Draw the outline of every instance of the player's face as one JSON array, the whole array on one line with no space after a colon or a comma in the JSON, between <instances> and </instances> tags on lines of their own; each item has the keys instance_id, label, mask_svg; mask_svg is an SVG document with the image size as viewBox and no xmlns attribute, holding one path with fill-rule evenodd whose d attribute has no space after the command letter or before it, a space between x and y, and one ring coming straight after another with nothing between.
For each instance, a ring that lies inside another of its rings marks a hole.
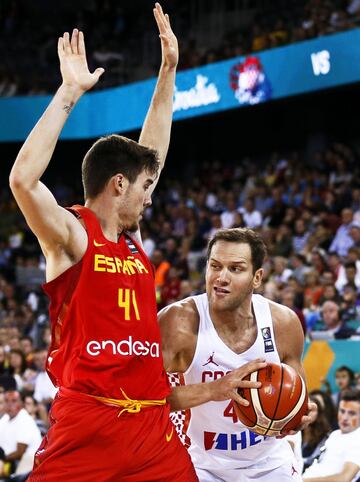
<instances>
[{"instance_id":1,"label":"player's face","mask_svg":"<svg viewBox=\"0 0 360 482\"><path fill-rule=\"evenodd\" d=\"M338 421L339 427L342 433L349 433L357 429L360 425L360 402L356 401L345 401L341 400L339 405L338 414Z\"/></svg>"},{"instance_id":2,"label":"player's face","mask_svg":"<svg viewBox=\"0 0 360 482\"><path fill-rule=\"evenodd\" d=\"M135 182L131 184L128 184L124 195L122 207L120 214L122 224L124 229L128 231L137 231L139 228L139 223L143 215L145 208L151 205L151 196L149 190L154 181L154 176L150 176L147 172L144 171L139 174Z\"/></svg>"},{"instance_id":3,"label":"player's face","mask_svg":"<svg viewBox=\"0 0 360 482\"><path fill-rule=\"evenodd\" d=\"M252 293L254 289L260 286L263 272L262 269L257 270L254 275L250 247L247 243L241 243L222 241L217 241L212 248L207 265L206 274L206 289L210 307L215 310L222 311L232 311L237 309Z\"/></svg>"}]
</instances>

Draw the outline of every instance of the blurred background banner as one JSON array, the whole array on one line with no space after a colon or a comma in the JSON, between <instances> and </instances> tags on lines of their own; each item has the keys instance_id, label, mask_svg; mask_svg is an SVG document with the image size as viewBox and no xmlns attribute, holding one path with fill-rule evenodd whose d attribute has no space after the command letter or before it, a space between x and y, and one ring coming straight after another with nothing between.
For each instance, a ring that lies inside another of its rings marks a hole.
<instances>
[{"instance_id":1,"label":"blurred background banner","mask_svg":"<svg viewBox=\"0 0 360 482\"><path fill-rule=\"evenodd\" d=\"M178 73L174 101L174 120L178 120L260 103L267 101L357 82L360 81L360 28L351 31L318 38L244 57L238 57ZM63 130L61 139L84 139L115 132L124 132L138 129L142 124L154 88L155 78L99 92L85 94ZM24 140L50 100L51 96L36 96L32 97L20 97L0 98L0 141L19 141Z\"/></svg>"},{"instance_id":2,"label":"blurred background banner","mask_svg":"<svg viewBox=\"0 0 360 482\"><path fill-rule=\"evenodd\" d=\"M305 369L308 389L309 391L322 388L324 379L329 381L332 391L336 391L335 374L336 370L342 366L352 366L355 371L360 371L359 340L335 340L330 341L318 341L306 342L305 346L303 364Z\"/></svg>"}]
</instances>

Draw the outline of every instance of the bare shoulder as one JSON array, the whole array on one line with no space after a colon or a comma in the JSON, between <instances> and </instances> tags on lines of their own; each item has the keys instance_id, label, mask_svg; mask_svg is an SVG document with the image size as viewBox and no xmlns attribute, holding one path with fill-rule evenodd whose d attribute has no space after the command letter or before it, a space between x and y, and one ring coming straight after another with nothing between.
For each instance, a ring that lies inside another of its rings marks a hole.
<instances>
[{"instance_id":1,"label":"bare shoulder","mask_svg":"<svg viewBox=\"0 0 360 482\"><path fill-rule=\"evenodd\" d=\"M295 321L299 322L298 317L294 311L286 306L280 304L271 300L268 300L270 307L272 318L275 325L280 325L284 327L292 325Z\"/></svg>"},{"instance_id":2,"label":"bare shoulder","mask_svg":"<svg viewBox=\"0 0 360 482\"><path fill-rule=\"evenodd\" d=\"M172 330L181 331L185 331L191 333L198 333L199 315L194 301L191 297L186 299L176 302L162 309L158 314L158 319L161 327L169 326Z\"/></svg>"},{"instance_id":3,"label":"bare shoulder","mask_svg":"<svg viewBox=\"0 0 360 482\"><path fill-rule=\"evenodd\" d=\"M158 318L161 332L163 353L165 367L167 371L182 372L186 371L192 360L196 349L198 329L199 325L199 315L194 301L190 297L183 300L172 304L161 310L158 314Z\"/></svg>"}]
</instances>

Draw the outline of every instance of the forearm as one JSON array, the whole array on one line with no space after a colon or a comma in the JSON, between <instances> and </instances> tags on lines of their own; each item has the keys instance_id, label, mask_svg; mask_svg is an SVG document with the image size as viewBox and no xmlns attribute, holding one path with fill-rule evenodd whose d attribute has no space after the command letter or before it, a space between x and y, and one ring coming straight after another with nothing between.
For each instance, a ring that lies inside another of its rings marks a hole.
<instances>
[{"instance_id":1,"label":"forearm","mask_svg":"<svg viewBox=\"0 0 360 482\"><path fill-rule=\"evenodd\" d=\"M210 383L201 383L197 384L175 387L173 388L171 393L168 398L168 402L170 403L170 410L173 411L184 410L189 409L207 402L212 399Z\"/></svg>"},{"instance_id":2,"label":"forearm","mask_svg":"<svg viewBox=\"0 0 360 482\"><path fill-rule=\"evenodd\" d=\"M335 474L333 475L321 477L304 478L303 481L306 482L350 482L351 479L346 478L341 474Z\"/></svg>"},{"instance_id":3,"label":"forearm","mask_svg":"<svg viewBox=\"0 0 360 482\"><path fill-rule=\"evenodd\" d=\"M4 461L7 462L12 462L20 460L24 453L24 450L22 449L18 449L13 452L10 453L6 456Z\"/></svg>"},{"instance_id":4,"label":"forearm","mask_svg":"<svg viewBox=\"0 0 360 482\"><path fill-rule=\"evenodd\" d=\"M65 86L61 86L56 93L51 102L27 138L20 151L15 162L10 175L10 184L14 187L19 186L31 188L38 182L48 165L52 156L61 131L71 111L79 99L82 94L77 90Z\"/></svg>"},{"instance_id":5,"label":"forearm","mask_svg":"<svg viewBox=\"0 0 360 482\"><path fill-rule=\"evenodd\" d=\"M173 99L176 71L176 67L170 67L162 63L159 74L156 86L147 115L144 122L139 141L140 144L157 150L161 166L163 167L169 146L173 111Z\"/></svg>"}]
</instances>

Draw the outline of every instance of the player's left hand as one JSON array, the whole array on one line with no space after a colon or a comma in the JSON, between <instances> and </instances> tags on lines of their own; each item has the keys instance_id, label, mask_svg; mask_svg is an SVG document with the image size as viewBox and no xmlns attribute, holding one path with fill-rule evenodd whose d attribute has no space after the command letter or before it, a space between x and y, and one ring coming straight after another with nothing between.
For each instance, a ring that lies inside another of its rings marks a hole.
<instances>
[{"instance_id":1,"label":"player's left hand","mask_svg":"<svg viewBox=\"0 0 360 482\"><path fill-rule=\"evenodd\" d=\"M309 400L308 405L308 410L307 414L303 416L301 420L301 424L297 428L296 430L285 431L279 436L275 438L282 438L288 435L293 435L297 433L299 431L303 430L316 420L318 413L318 409L317 404Z\"/></svg>"},{"instance_id":2,"label":"player's left hand","mask_svg":"<svg viewBox=\"0 0 360 482\"><path fill-rule=\"evenodd\" d=\"M157 2L153 10L155 18L159 31L161 41L162 55L162 65L163 65L169 68L175 68L177 65L179 57L178 42L176 37L171 28L170 22L168 14L164 14L161 5Z\"/></svg>"}]
</instances>

